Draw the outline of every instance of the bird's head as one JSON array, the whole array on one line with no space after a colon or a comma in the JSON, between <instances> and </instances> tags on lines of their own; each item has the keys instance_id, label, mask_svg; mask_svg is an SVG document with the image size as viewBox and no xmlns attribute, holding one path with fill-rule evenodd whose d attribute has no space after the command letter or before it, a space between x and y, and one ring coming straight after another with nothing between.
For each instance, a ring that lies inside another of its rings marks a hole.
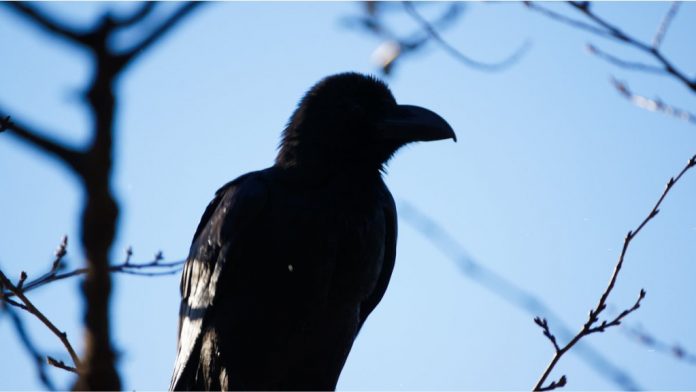
<instances>
[{"instance_id":1,"label":"bird's head","mask_svg":"<svg viewBox=\"0 0 696 392\"><path fill-rule=\"evenodd\" d=\"M416 106L398 104L386 84L376 78L355 73L344 73L324 78L308 91L291 117L284 131L276 162L277 166L317 169L324 172L336 170L347 171L379 170L399 148L411 142L440 140L450 138L456 140L456 134L444 119L430 110Z\"/></svg>"}]
</instances>

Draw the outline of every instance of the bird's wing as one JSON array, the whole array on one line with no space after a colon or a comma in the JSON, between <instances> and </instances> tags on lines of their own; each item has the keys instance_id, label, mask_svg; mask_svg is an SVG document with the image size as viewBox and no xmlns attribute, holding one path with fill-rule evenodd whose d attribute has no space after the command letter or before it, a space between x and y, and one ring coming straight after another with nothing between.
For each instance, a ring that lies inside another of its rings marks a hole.
<instances>
[{"instance_id":1,"label":"bird's wing","mask_svg":"<svg viewBox=\"0 0 696 392\"><path fill-rule=\"evenodd\" d=\"M180 311L178 349L170 389L179 389L190 381L182 380L192 377L197 367L198 358L194 353L200 349L199 344L202 331L213 304L219 279L226 263L228 251L239 243L239 239L263 207L266 200L266 190L260 174L256 172L245 175L229 183L216 192L215 196L206 209L197 228L182 275L180 288L182 297Z\"/></svg>"},{"instance_id":2,"label":"bird's wing","mask_svg":"<svg viewBox=\"0 0 696 392\"><path fill-rule=\"evenodd\" d=\"M391 277L395 262L398 226L397 219L397 213L394 200L388 189L383 184L383 190L384 194L383 201L383 209L385 220L385 228L384 255L383 263L377 283L373 291L361 304L358 331L359 332L367 318L381 300L385 293Z\"/></svg>"}]
</instances>

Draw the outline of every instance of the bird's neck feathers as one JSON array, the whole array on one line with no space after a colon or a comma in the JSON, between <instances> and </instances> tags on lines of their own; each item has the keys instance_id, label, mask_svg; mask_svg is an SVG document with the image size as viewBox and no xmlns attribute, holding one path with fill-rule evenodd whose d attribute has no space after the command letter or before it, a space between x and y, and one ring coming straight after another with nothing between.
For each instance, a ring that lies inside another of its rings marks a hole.
<instances>
[{"instance_id":1,"label":"bird's neck feathers","mask_svg":"<svg viewBox=\"0 0 696 392\"><path fill-rule=\"evenodd\" d=\"M301 177L318 181L323 181L329 177L338 177L348 180L352 178L359 180L378 178L386 171L385 167L388 156L385 160L375 159L369 152L361 151L349 151L343 147L330 144L321 140L303 139L298 138L296 133L290 132L286 128L275 162L275 166L284 170L292 172Z\"/></svg>"}]
</instances>

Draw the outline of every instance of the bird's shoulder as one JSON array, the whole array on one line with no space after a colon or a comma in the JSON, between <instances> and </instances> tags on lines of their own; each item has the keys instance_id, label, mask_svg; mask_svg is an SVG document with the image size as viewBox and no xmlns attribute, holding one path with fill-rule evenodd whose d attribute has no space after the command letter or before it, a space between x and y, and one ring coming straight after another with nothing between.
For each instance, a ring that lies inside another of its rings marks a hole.
<instances>
[{"instance_id":1,"label":"bird's shoulder","mask_svg":"<svg viewBox=\"0 0 696 392\"><path fill-rule=\"evenodd\" d=\"M196 285L205 286L212 290L215 288L211 285L219 274L214 270L221 268L220 253L224 247L234 243L244 231L245 227L252 224L266 204L268 199L268 169L245 174L227 183L217 190L214 197L206 208L194 234L186 264L182 275L181 288L183 298L186 299L195 289ZM208 303L213 297L205 296Z\"/></svg>"}]
</instances>

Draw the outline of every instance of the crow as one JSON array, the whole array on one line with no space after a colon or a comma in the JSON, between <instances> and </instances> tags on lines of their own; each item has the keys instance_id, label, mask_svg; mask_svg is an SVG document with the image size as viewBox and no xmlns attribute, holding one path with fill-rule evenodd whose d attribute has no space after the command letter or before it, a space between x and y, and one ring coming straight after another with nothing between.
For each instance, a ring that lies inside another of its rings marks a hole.
<instances>
[{"instance_id":1,"label":"crow","mask_svg":"<svg viewBox=\"0 0 696 392\"><path fill-rule=\"evenodd\" d=\"M243 175L220 188L205 211L197 228L182 275L178 349L170 390L333 390L357 334L384 294L394 266L397 236L397 215L394 201L382 178L385 164L400 147L412 142L457 138L446 121L432 111L416 106L397 104L386 84L376 78L355 73L344 73L323 78L306 93L284 129L278 154L273 167Z\"/></svg>"}]
</instances>

